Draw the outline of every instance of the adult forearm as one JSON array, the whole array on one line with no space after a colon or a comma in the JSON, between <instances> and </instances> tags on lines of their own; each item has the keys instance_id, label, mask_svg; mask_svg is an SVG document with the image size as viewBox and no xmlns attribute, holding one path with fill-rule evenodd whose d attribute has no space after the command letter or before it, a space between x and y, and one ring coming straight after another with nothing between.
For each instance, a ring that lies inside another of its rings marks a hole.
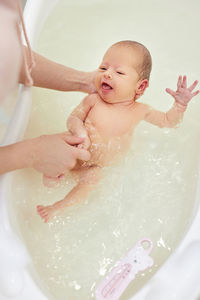
<instances>
[{"instance_id":1,"label":"adult forearm","mask_svg":"<svg viewBox=\"0 0 200 300\"><path fill-rule=\"evenodd\" d=\"M40 55L33 51L34 61L35 59L35 65L32 70L31 74L33 79L34 85L35 86L51 89L63 91L77 91L90 92L93 73L91 72L84 72L73 69L52 61ZM23 63L22 66L19 81L21 83L25 83L25 68ZM25 46L25 50L27 53L27 49ZM28 58L28 52L27 55Z\"/></svg>"},{"instance_id":2,"label":"adult forearm","mask_svg":"<svg viewBox=\"0 0 200 300\"><path fill-rule=\"evenodd\" d=\"M6 146L0 147L0 175L15 170L25 168L31 166L32 162L32 158L31 157L32 154L30 150L31 150L31 140L25 140L27 141L18 142L18 143Z\"/></svg>"},{"instance_id":3,"label":"adult forearm","mask_svg":"<svg viewBox=\"0 0 200 300\"><path fill-rule=\"evenodd\" d=\"M0 147L0 174L15 170L24 168L31 167L47 176L52 177L56 177L62 174L65 174L67 170L73 168L76 163L76 160L79 159L85 161L90 160L90 153L86 150L73 147L82 143L83 139L69 135L69 133L65 132L57 134L49 135L43 135L36 138L31 139L20 142L4 147Z\"/></svg>"}]
</instances>

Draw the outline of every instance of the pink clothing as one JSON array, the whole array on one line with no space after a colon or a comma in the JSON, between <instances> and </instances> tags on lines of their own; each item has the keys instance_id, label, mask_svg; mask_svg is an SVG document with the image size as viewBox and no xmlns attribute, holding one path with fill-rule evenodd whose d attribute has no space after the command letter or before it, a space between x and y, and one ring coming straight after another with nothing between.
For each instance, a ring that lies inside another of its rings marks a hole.
<instances>
[{"instance_id":1,"label":"pink clothing","mask_svg":"<svg viewBox=\"0 0 200 300\"><path fill-rule=\"evenodd\" d=\"M24 24L21 4L19 0L0 0L0 35L1 39L0 44L0 102L4 99L17 84L21 66L24 60L24 65L26 77L25 84L30 87L33 83L33 82L30 74L34 63L32 53L27 37ZM23 45L22 46L20 23L21 23L27 45L29 52L28 58L26 56ZM31 63L28 65L28 61Z\"/></svg>"}]
</instances>

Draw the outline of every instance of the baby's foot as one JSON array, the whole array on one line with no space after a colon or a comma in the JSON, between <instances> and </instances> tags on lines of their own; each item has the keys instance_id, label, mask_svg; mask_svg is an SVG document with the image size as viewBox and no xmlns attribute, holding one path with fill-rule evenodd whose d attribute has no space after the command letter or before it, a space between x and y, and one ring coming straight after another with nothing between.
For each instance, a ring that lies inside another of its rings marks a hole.
<instances>
[{"instance_id":1,"label":"baby's foot","mask_svg":"<svg viewBox=\"0 0 200 300\"><path fill-rule=\"evenodd\" d=\"M59 208L54 205L46 206L38 205L37 207L37 211L40 216L44 221L46 223L55 216L60 215L61 211L60 208Z\"/></svg>"}]
</instances>

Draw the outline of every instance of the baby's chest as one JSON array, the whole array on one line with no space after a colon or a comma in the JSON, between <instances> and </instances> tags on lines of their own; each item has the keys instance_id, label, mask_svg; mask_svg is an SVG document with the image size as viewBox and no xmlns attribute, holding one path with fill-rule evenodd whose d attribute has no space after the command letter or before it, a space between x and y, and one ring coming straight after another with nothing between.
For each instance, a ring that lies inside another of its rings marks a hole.
<instances>
[{"instance_id":1,"label":"baby's chest","mask_svg":"<svg viewBox=\"0 0 200 300\"><path fill-rule=\"evenodd\" d=\"M91 123L93 128L95 128L98 133L103 137L108 137L121 136L128 133L133 129L135 121L137 122L136 119L134 121L134 115L127 111L125 111L111 109L104 107L97 107L92 110L91 111L88 116L88 122Z\"/></svg>"}]
</instances>

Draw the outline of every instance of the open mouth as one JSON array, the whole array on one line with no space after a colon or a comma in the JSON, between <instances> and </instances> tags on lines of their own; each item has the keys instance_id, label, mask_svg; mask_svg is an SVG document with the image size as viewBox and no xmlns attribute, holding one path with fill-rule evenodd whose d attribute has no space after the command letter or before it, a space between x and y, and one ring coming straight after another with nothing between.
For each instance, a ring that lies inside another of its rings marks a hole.
<instances>
[{"instance_id":1,"label":"open mouth","mask_svg":"<svg viewBox=\"0 0 200 300\"><path fill-rule=\"evenodd\" d=\"M112 86L105 82L103 82L102 85L101 85L103 90L109 90L113 89Z\"/></svg>"}]
</instances>

